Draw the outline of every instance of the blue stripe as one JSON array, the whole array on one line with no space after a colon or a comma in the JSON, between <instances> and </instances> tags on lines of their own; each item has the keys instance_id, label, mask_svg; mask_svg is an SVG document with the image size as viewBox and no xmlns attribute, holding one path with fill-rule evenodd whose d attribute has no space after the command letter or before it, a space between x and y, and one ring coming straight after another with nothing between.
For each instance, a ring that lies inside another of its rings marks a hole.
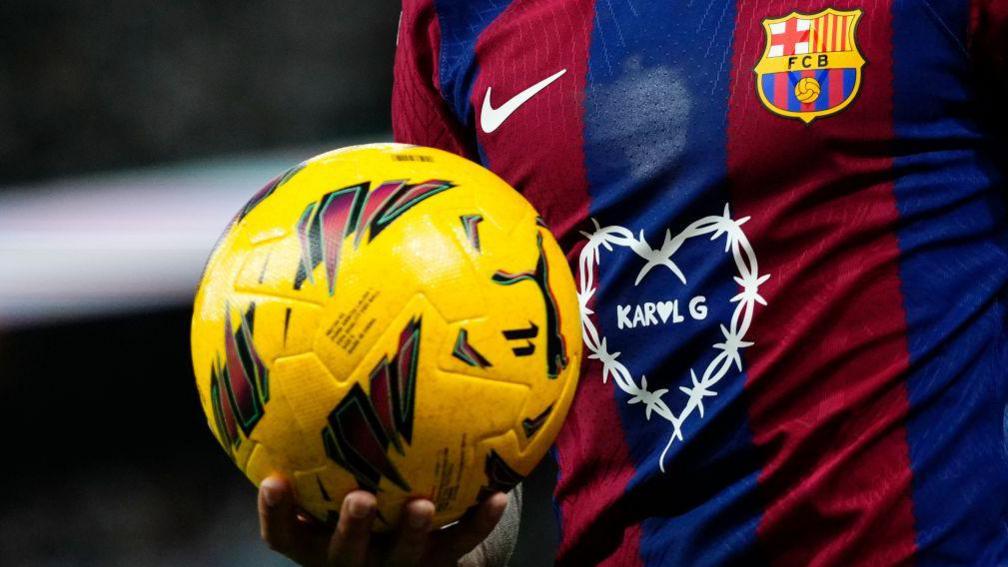
<instances>
[{"instance_id":1,"label":"blue stripe","mask_svg":"<svg viewBox=\"0 0 1008 567\"><path fill-rule=\"evenodd\" d=\"M819 97L815 102L815 110L820 111L829 109L829 90L830 86L829 81L830 74L828 69L822 69L816 73L816 78L820 85L820 93Z\"/></svg>"},{"instance_id":2,"label":"blue stripe","mask_svg":"<svg viewBox=\"0 0 1008 567\"><path fill-rule=\"evenodd\" d=\"M907 382L912 415L907 430L913 479L913 499L919 554L915 564L923 567L943 565L1008 565L1008 453L1005 446L1008 358L1003 297L1008 279L1006 220L1001 191L1004 181L991 157L985 153L982 130L969 116L977 108L967 84L969 63L964 51L969 2L960 0L941 3L906 2L894 3L893 34L894 109L896 194L901 220L899 239L902 253L901 274L906 313L911 371ZM868 66L864 80L872 80Z\"/></svg>"},{"instance_id":3,"label":"blue stripe","mask_svg":"<svg viewBox=\"0 0 1008 567\"><path fill-rule=\"evenodd\" d=\"M776 73L766 73L761 76L763 92L767 99L774 106L778 106L778 104L774 97L775 91L775 81Z\"/></svg>"},{"instance_id":4,"label":"blue stripe","mask_svg":"<svg viewBox=\"0 0 1008 567\"><path fill-rule=\"evenodd\" d=\"M844 100L851 95L855 88L857 74L857 70L848 68L843 70L843 78L844 82L843 95L843 100Z\"/></svg>"},{"instance_id":5,"label":"blue stripe","mask_svg":"<svg viewBox=\"0 0 1008 567\"><path fill-rule=\"evenodd\" d=\"M721 214L729 198L726 186L726 127L735 3L614 2L597 4L591 45L585 109L585 151L592 215L602 226L618 225L646 238L652 248L661 247L667 231L674 235L702 217ZM621 504L642 520L640 554L646 565L759 565L755 534L763 505L756 494L759 471L742 394L746 376L733 368L714 388L719 395L706 399L704 418L694 414L684 428L685 442L674 443L665 462L667 473L659 471L659 458L671 434L670 423L656 414L647 419L643 402L630 404L631 397L609 379L636 471ZM712 242L709 236L690 239L675 253L674 260L688 278L685 286L665 266L653 270L637 286L634 281L645 262L625 246L601 251L596 313L600 334L606 337L608 352L617 352L638 386L646 375L648 390L668 389L661 399L678 414L688 398L678 388L690 385L690 369L700 374L715 356L711 346L723 340L719 327L730 319L734 305L728 301L737 293L735 263L724 251L724 235ZM639 305L677 300L682 323L662 322L620 329L618 306L630 306L630 320ZM710 312L702 322L689 317L687 305L692 297L704 295ZM765 78L763 85L772 87L773 78Z\"/></svg>"},{"instance_id":6,"label":"blue stripe","mask_svg":"<svg viewBox=\"0 0 1008 567\"><path fill-rule=\"evenodd\" d=\"M477 40L482 33L510 4L512 0L468 0L462 1L434 0L441 32L441 40L439 64L439 79L442 95L448 103L459 123L469 128L474 126L473 109L470 100L473 86L479 70L475 62Z\"/></svg>"}]
</instances>

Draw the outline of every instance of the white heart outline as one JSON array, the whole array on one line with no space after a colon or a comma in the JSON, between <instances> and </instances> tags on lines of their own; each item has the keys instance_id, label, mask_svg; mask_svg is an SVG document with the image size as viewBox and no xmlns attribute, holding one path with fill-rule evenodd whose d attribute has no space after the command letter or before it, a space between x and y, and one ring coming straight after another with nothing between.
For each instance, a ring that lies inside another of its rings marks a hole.
<instances>
[{"instance_id":1,"label":"white heart outline","mask_svg":"<svg viewBox=\"0 0 1008 567\"><path fill-rule=\"evenodd\" d=\"M584 344L591 353L587 358L602 361L604 384L611 375L622 391L632 396L628 404L644 403L645 416L648 421L654 412L671 423L674 429L659 459L660 470L665 473L664 458L675 440L683 441L682 426L695 410L703 419L704 411L703 398L718 395L712 388L728 373L733 364L742 373L741 350L755 344L744 340L750 326L756 302L766 307L766 301L759 293L759 287L770 278L770 274L760 275L755 254L741 226L751 217L733 220L727 202L722 214L704 217L692 223L675 236L667 228L664 242L659 249L650 248L641 230L637 239L628 228L616 225L601 227L596 219L591 219L595 227L594 233L581 232L588 240L579 257L579 290L578 295ZM733 278L743 289L729 303L737 303L730 322L730 329L720 325L724 341L713 345L712 349L720 351L706 368L701 378L691 369L692 387L680 386L679 390L688 396L686 404L677 416L661 398L669 389L648 390L646 376L642 375L639 387L628 370L618 359L621 353L608 353L605 336L601 338L590 316L595 313L587 305L598 289L594 288L595 268L599 266L601 247L613 252L613 245L628 248L646 261L634 281L635 288L651 269L658 266L665 266L685 285L688 280L671 258L688 239L713 233L710 240L725 236L725 253L731 250L739 275Z\"/></svg>"}]
</instances>

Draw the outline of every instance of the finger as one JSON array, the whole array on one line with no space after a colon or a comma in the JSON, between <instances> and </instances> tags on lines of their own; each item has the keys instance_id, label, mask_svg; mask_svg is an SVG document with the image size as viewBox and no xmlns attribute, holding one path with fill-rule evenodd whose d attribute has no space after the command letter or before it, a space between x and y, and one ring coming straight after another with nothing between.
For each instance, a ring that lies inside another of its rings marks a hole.
<instances>
[{"instance_id":1,"label":"finger","mask_svg":"<svg viewBox=\"0 0 1008 567\"><path fill-rule=\"evenodd\" d=\"M293 536L297 528L297 520L292 490L289 484L282 478L278 476L271 476L261 482L259 490L258 506L261 537L273 550L283 554L288 555L293 546Z\"/></svg>"},{"instance_id":2,"label":"finger","mask_svg":"<svg viewBox=\"0 0 1008 567\"><path fill-rule=\"evenodd\" d=\"M358 490L347 495L342 504L338 523L329 545L329 557L332 564L349 567L358 567L363 565L366 559L371 533L371 528L376 512L376 501L375 496L367 492Z\"/></svg>"},{"instance_id":3,"label":"finger","mask_svg":"<svg viewBox=\"0 0 1008 567\"><path fill-rule=\"evenodd\" d=\"M419 564L425 549L435 510L434 503L421 499L408 502L404 507L404 512L397 533L386 561L386 565L390 567L405 567Z\"/></svg>"},{"instance_id":4,"label":"finger","mask_svg":"<svg viewBox=\"0 0 1008 567\"><path fill-rule=\"evenodd\" d=\"M438 554L452 559L456 559L469 552L487 537L493 530L501 518L508 503L508 498L506 494L499 492L486 499L475 509L466 514L457 524L438 533Z\"/></svg>"},{"instance_id":5,"label":"finger","mask_svg":"<svg viewBox=\"0 0 1008 567\"><path fill-rule=\"evenodd\" d=\"M306 522L296 505L293 489L286 480L278 476L270 476L260 484L259 499L259 512L261 536L266 541L270 548L304 565L319 564L325 560L330 530L326 529L316 521Z\"/></svg>"}]
</instances>

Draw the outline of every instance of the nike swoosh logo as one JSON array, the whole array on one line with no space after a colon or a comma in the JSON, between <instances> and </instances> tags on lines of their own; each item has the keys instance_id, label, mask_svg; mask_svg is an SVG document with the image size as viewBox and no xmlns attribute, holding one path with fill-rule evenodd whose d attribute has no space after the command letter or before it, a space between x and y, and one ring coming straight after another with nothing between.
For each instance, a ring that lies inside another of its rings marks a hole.
<instances>
[{"instance_id":1,"label":"nike swoosh logo","mask_svg":"<svg viewBox=\"0 0 1008 567\"><path fill-rule=\"evenodd\" d=\"M493 108L491 101L492 87L488 87L483 102L480 115L480 124L483 132L488 134L493 132L512 114L523 104L563 75L567 69L563 69L558 72L527 88L516 95L497 108Z\"/></svg>"}]
</instances>

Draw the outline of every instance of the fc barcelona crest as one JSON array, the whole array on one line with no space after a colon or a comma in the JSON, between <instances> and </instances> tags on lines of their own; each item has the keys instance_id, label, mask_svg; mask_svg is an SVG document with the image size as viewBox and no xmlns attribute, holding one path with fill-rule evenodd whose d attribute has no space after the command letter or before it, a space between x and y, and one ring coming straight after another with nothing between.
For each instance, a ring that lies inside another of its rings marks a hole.
<instances>
[{"instance_id":1,"label":"fc barcelona crest","mask_svg":"<svg viewBox=\"0 0 1008 567\"><path fill-rule=\"evenodd\" d=\"M795 12L781 18L770 18L762 21L766 36L766 47L755 68L757 91L762 103L772 112L781 116L802 119L806 124L817 118L832 115L844 109L854 100L861 86L862 68L865 63L857 44L857 24L862 14L861 10L840 11L830 8L814 14L802 14Z\"/></svg>"}]
</instances>

